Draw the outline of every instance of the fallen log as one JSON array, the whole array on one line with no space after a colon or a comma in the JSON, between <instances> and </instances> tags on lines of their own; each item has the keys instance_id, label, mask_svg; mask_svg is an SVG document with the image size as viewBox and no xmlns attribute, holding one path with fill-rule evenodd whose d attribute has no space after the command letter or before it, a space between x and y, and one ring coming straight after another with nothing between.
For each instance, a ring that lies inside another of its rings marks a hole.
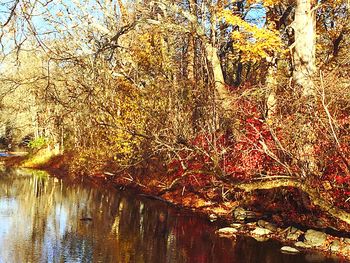
<instances>
[{"instance_id":1,"label":"fallen log","mask_svg":"<svg viewBox=\"0 0 350 263\"><path fill-rule=\"evenodd\" d=\"M244 191L249 192L257 190L266 190L283 187L291 187L296 188L302 191L308 195L310 199L311 203L319 207L321 211L326 212L334 218L346 223L350 228L350 214L342 209L334 206L334 204L322 198L319 192L315 188L311 186L306 182L296 178L292 177L288 179L285 178L281 179L273 179L257 181L240 183L234 185L234 187Z\"/></svg>"}]
</instances>

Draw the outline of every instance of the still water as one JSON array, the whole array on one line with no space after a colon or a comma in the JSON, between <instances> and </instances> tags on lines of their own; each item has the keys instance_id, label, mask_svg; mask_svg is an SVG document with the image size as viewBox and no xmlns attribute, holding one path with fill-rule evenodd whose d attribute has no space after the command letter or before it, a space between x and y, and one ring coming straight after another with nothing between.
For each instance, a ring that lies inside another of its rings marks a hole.
<instances>
[{"instance_id":1,"label":"still water","mask_svg":"<svg viewBox=\"0 0 350 263\"><path fill-rule=\"evenodd\" d=\"M107 189L92 185L86 182L74 183L54 178L44 172L25 170L9 170L0 172L0 262L114 262L160 263L173 262L203 263L208 262L229 263L287 263L310 262L341 262L334 260L328 259L316 254L289 255L280 253L279 249L281 245L276 242L258 242L251 238L240 237L235 241L218 237L213 233L217 227L205 219L201 219L181 212L161 202L145 198L132 193L115 189Z\"/></svg>"}]
</instances>

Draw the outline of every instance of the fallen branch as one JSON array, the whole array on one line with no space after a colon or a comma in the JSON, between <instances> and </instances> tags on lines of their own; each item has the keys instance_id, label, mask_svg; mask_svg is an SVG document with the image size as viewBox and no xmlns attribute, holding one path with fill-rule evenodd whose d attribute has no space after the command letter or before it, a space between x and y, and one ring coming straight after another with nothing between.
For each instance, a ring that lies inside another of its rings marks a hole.
<instances>
[{"instance_id":1,"label":"fallen branch","mask_svg":"<svg viewBox=\"0 0 350 263\"><path fill-rule=\"evenodd\" d=\"M317 190L313 187L309 185L305 182L297 178L291 178L289 179L278 179L255 182L251 182L235 184L234 187L242 190L246 192L250 192L256 190L266 190L283 187L291 187L299 189L309 195L310 200L313 204L317 206L323 211L330 214L333 217L348 224L350 227L350 213L347 212L335 206L330 202L322 198Z\"/></svg>"}]
</instances>

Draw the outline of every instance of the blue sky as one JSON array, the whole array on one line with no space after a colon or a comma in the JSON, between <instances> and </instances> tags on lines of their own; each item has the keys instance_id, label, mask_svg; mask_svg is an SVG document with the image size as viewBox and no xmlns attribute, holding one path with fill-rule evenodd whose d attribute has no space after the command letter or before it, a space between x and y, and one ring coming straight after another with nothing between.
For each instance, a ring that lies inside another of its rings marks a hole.
<instances>
[{"instance_id":1,"label":"blue sky","mask_svg":"<svg viewBox=\"0 0 350 263\"><path fill-rule=\"evenodd\" d=\"M92 21L103 23L101 20L104 18L95 0L54 0L45 6L41 5L39 1L31 0L32 3L36 2L35 10L31 19L31 21L39 38L42 40L52 39L57 37L58 35L53 25L58 25L63 22L69 25L77 24L81 26L83 22L76 17L82 15L83 11L78 8L77 5L81 5L85 10L89 14L93 17ZM266 20L266 14L265 9L262 4L256 4L251 6L249 10L246 11L245 20L260 27L264 27ZM15 0L0 0L0 23L2 24L6 21L10 14L10 9L13 7ZM25 39L29 31L28 24L22 20L17 21L17 28L16 37L18 43ZM7 38L3 38L2 43L5 47L5 50L11 50L10 46L13 45L14 39L14 34L10 34ZM45 12L51 17L45 17L39 15ZM112 0L112 3L116 3L116 0ZM17 8L23 8L23 4ZM61 26L57 26L59 27L64 28Z\"/></svg>"},{"instance_id":2,"label":"blue sky","mask_svg":"<svg viewBox=\"0 0 350 263\"><path fill-rule=\"evenodd\" d=\"M256 4L252 5L246 14L245 19L246 21L251 23L259 27L263 27L265 25L266 21L266 10L262 4Z\"/></svg>"}]
</instances>

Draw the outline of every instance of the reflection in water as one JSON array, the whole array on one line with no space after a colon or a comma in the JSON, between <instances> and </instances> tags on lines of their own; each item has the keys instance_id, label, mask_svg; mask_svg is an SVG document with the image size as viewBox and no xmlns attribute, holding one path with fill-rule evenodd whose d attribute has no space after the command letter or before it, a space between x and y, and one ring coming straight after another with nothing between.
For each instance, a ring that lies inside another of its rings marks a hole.
<instances>
[{"instance_id":1,"label":"reflection in water","mask_svg":"<svg viewBox=\"0 0 350 263\"><path fill-rule=\"evenodd\" d=\"M215 236L214 231L215 227L207 222L181 213L165 204L138 197L130 193L121 192L111 189L102 189L85 183L77 184L70 183L50 177L45 172L18 170L2 172L0 179L0 262L130 262L145 263L184 262L193 263L216 262L251 263L256 262L277 263L308 262L312 257L308 255L284 255L279 252L280 245L276 242L259 243L253 239L240 237L235 241ZM317 262L337 262L318 258Z\"/></svg>"}]
</instances>

